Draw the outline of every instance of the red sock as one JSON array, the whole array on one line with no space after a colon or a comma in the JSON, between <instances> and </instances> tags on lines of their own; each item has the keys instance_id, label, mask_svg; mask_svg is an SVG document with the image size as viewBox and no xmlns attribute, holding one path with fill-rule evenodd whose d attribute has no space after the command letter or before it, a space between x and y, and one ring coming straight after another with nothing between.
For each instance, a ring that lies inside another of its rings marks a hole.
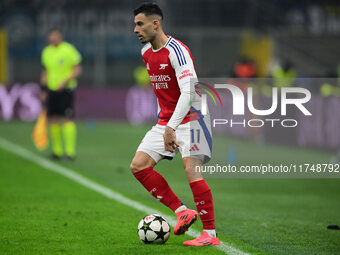
<instances>
[{"instance_id":1,"label":"red sock","mask_svg":"<svg viewBox=\"0 0 340 255\"><path fill-rule=\"evenodd\" d=\"M133 174L139 182L158 200L168 207L173 211L174 211L183 204L176 195L172 190L163 176L156 171L151 167L150 168L146 168L138 171Z\"/></svg>"},{"instance_id":2,"label":"red sock","mask_svg":"<svg viewBox=\"0 0 340 255\"><path fill-rule=\"evenodd\" d=\"M192 182L189 184L191 188L196 206L198 212L202 221L203 225L203 229L215 229L215 224L214 211L213 200L210 188L204 179L201 180Z\"/></svg>"}]
</instances>

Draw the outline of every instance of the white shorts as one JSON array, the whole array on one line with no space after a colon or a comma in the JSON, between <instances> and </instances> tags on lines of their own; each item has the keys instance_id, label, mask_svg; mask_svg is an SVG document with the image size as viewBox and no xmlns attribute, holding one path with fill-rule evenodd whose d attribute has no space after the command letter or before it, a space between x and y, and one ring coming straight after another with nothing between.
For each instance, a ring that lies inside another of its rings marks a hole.
<instances>
[{"instance_id":1,"label":"white shorts","mask_svg":"<svg viewBox=\"0 0 340 255\"><path fill-rule=\"evenodd\" d=\"M200 158L204 164L209 161L211 157L212 147L212 139L210 121L210 116L205 114L204 118L197 120L191 121L184 124L179 125L176 131L176 139L179 146L174 153L165 150L164 145L163 135L166 127L158 124L152 127L151 131L148 131L140 144L137 151L142 151L146 153L152 157L157 164L161 159L172 159L176 155L179 150L183 158L187 157L191 157Z\"/></svg>"}]
</instances>

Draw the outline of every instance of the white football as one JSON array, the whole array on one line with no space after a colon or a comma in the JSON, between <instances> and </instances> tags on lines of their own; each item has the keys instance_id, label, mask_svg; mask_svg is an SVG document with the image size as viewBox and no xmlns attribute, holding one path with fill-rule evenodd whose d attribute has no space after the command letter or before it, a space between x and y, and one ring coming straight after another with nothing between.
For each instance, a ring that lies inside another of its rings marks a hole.
<instances>
[{"instance_id":1,"label":"white football","mask_svg":"<svg viewBox=\"0 0 340 255\"><path fill-rule=\"evenodd\" d=\"M170 235L170 231L171 231L169 223L160 215L156 214L146 216L139 222L137 230L140 240L146 244L150 244L153 243L157 244L161 244L165 243L168 239Z\"/></svg>"}]
</instances>

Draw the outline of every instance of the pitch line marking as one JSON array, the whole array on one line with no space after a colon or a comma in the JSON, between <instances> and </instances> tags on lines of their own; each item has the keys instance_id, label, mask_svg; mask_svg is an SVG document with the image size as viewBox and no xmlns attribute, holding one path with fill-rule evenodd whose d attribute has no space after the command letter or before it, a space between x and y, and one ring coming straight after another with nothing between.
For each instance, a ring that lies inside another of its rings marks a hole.
<instances>
[{"instance_id":1,"label":"pitch line marking","mask_svg":"<svg viewBox=\"0 0 340 255\"><path fill-rule=\"evenodd\" d=\"M172 216L166 215L150 207L146 206L139 202L133 200L96 182L91 180L84 176L70 169L55 163L23 148L20 146L0 137L0 147L27 160L35 163L41 166L47 170L57 173L74 181L112 200L114 200L121 203L147 214L152 214L157 213L163 215L168 221L173 228L176 224L176 219ZM250 253L246 253L238 249L232 245L221 241L221 245L213 247L224 252L229 255L251 255ZM201 235L201 232L191 229L185 233L195 238Z\"/></svg>"}]
</instances>

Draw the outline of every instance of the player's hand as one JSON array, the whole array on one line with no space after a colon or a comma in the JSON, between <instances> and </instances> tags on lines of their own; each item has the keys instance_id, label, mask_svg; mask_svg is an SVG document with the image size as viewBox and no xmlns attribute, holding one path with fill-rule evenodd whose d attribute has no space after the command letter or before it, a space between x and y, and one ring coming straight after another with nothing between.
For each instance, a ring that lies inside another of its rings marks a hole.
<instances>
[{"instance_id":1,"label":"player's hand","mask_svg":"<svg viewBox=\"0 0 340 255\"><path fill-rule=\"evenodd\" d=\"M163 135L164 141L164 146L166 151L174 152L176 148L180 147L176 140L176 135L175 130L167 126L166 125L165 131Z\"/></svg>"},{"instance_id":2,"label":"player's hand","mask_svg":"<svg viewBox=\"0 0 340 255\"><path fill-rule=\"evenodd\" d=\"M46 91L42 91L40 94L40 99L42 104L45 105L47 101L47 92Z\"/></svg>"},{"instance_id":3,"label":"player's hand","mask_svg":"<svg viewBox=\"0 0 340 255\"><path fill-rule=\"evenodd\" d=\"M61 82L58 87L58 91L60 91L64 90L66 86L66 82Z\"/></svg>"}]
</instances>

